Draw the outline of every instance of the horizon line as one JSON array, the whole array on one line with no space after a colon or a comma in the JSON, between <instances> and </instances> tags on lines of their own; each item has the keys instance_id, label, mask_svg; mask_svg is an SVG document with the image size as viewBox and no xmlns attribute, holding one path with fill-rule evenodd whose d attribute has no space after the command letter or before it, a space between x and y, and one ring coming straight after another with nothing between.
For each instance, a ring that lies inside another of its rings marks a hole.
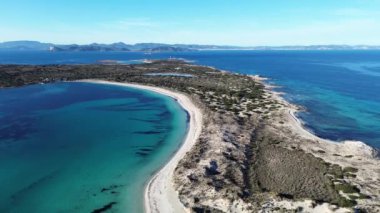
<instances>
[{"instance_id":1,"label":"horizon line","mask_svg":"<svg viewBox=\"0 0 380 213\"><path fill-rule=\"evenodd\" d=\"M239 47L247 48L264 47L283 47L296 46L294 47L301 46L380 46L380 44L343 44L345 43L337 44L331 44L333 43L325 44L290 44L268 45L245 45L223 44L210 44L188 43L176 43L154 42L142 42L130 43L122 41L118 41L107 43L109 42L103 42L73 43L62 43L48 42L36 40L30 40L24 39L26 40L14 40L0 41L0 43L15 42L38 42L43 44L64 45L89 45L96 44L105 45L109 45L117 43L122 43L127 45L148 44L154 44L175 45L190 45L211 46L218 46Z\"/></svg>"}]
</instances>

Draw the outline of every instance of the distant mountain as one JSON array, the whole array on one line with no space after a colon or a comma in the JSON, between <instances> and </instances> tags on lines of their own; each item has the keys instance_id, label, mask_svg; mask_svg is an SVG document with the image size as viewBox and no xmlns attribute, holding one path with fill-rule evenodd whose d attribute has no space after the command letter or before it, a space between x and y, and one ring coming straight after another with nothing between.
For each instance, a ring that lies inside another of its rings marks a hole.
<instances>
[{"instance_id":1,"label":"distant mountain","mask_svg":"<svg viewBox=\"0 0 380 213\"><path fill-rule=\"evenodd\" d=\"M163 47L164 46L168 46L168 44L158 43L137 43L133 45L132 44L132 49L136 51L141 50L147 50L155 48Z\"/></svg>"},{"instance_id":2,"label":"distant mountain","mask_svg":"<svg viewBox=\"0 0 380 213\"><path fill-rule=\"evenodd\" d=\"M122 51L126 52L130 51L139 52L181 52L207 50L380 50L380 46L360 45L321 45L299 46L296 45L292 46L256 46L250 47L232 46L210 45L184 44L174 44L152 43L148 43L126 44L122 42L107 44L103 44L95 43L84 45L73 44L69 45L61 45L49 43L43 43L36 41L12 41L0 43L0 50L4 50L25 51L29 50L50 51Z\"/></svg>"},{"instance_id":3,"label":"distant mountain","mask_svg":"<svg viewBox=\"0 0 380 213\"><path fill-rule=\"evenodd\" d=\"M49 50L50 47L54 45L53 44L47 43L43 43L35 41L8 41L10 42L6 42L0 43L0 49L7 50L45 50Z\"/></svg>"},{"instance_id":4,"label":"distant mountain","mask_svg":"<svg viewBox=\"0 0 380 213\"><path fill-rule=\"evenodd\" d=\"M152 48L145 48L140 50L140 51L147 52L183 52L196 51L196 49L193 49L181 47L170 46L166 45L167 46L160 46Z\"/></svg>"},{"instance_id":5,"label":"distant mountain","mask_svg":"<svg viewBox=\"0 0 380 213\"><path fill-rule=\"evenodd\" d=\"M294 45L296 46L257 46L252 48L252 49L257 50L380 50L380 46L368 45L318 45L302 46L298 46Z\"/></svg>"},{"instance_id":6,"label":"distant mountain","mask_svg":"<svg viewBox=\"0 0 380 213\"><path fill-rule=\"evenodd\" d=\"M69 45L54 45L51 49L51 51L125 51L146 52L176 52L193 51L195 50L184 47L178 47L174 45L163 44L157 43L140 43L132 45L127 44L120 42L119 43L107 44L99 44L95 43L87 45L75 45L77 44Z\"/></svg>"},{"instance_id":7,"label":"distant mountain","mask_svg":"<svg viewBox=\"0 0 380 213\"><path fill-rule=\"evenodd\" d=\"M35 41L13 41L7 42L0 43L0 50L12 50L16 51L35 50L52 51L56 52L65 51L122 51L126 52L130 51L141 52L175 52L194 51L198 49L193 47L192 45L179 45L175 45L156 43L139 43L132 45L121 42L109 44L102 44L94 43L86 45L71 44L67 45L61 45L49 43L43 43Z\"/></svg>"},{"instance_id":8,"label":"distant mountain","mask_svg":"<svg viewBox=\"0 0 380 213\"><path fill-rule=\"evenodd\" d=\"M100 44L94 43L87 45L79 45L75 44L69 45L53 45L50 49L50 51L130 51L130 46L120 42L121 43L105 44Z\"/></svg>"}]
</instances>

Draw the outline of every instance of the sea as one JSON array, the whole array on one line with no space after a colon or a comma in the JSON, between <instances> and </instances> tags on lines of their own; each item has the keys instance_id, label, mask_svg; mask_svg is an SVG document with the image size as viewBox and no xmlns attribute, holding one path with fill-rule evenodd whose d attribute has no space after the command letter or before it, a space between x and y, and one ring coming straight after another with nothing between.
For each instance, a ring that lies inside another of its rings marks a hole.
<instances>
[{"instance_id":1,"label":"sea","mask_svg":"<svg viewBox=\"0 0 380 213\"><path fill-rule=\"evenodd\" d=\"M70 82L28 86L17 88L0 89L0 212L103 212L107 210L111 212L143 212L143 194L145 185L152 175L165 164L180 146L187 132L188 118L187 114L173 98L147 91L120 86L88 83L70 83Z\"/></svg>"},{"instance_id":2,"label":"sea","mask_svg":"<svg viewBox=\"0 0 380 213\"><path fill-rule=\"evenodd\" d=\"M187 131L186 113L170 98L144 91L114 86L97 85L86 83L57 83L0 90L0 181L3 191L0 195L0 210L34 207L37 211L51 208L55 210L82 210L86 212L112 204L112 209L128 209L137 212L142 210L142 193L144 185L151 175L167 161L180 144ZM52 52L36 51L0 52L0 64L86 64L99 63L103 60L114 60L120 63L140 63L145 59L164 59L173 58L186 60L194 64L212 66L220 69L243 74L256 75L268 78L267 83L275 85L275 90L283 93L285 99L303 108L297 115L307 129L318 136L338 142L346 140L361 141L376 148L380 148L380 51L372 50L337 51L330 50L310 51L287 51L283 50L251 51L230 50L224 51L171 52L147 54L134 52Z\"/></svg>"}]
</instances>

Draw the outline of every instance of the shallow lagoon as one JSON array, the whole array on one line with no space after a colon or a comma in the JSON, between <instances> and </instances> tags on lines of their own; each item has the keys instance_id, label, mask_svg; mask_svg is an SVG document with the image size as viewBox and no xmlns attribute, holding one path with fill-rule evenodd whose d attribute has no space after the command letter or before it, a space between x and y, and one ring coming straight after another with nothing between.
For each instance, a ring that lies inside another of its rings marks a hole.
<instances>
[{"instance_id":1,"label":"shallow lagoon","mask_svg":"<svg viewBox=\"0 0 380 213\"><path fill-rule=\"evenodd\" d=\"M0 196L0 212L91 212L97 209L111 207L114 211L129 212L141 212L143 208L143 192L144 186L154 172L167 162L180 145L187 131L187 114L172 98L149 92L120 86L85 83L58 83L43 85L35 85L18 88L0 89L0 181L2 192Z\"/></svg>"}]
</instances>

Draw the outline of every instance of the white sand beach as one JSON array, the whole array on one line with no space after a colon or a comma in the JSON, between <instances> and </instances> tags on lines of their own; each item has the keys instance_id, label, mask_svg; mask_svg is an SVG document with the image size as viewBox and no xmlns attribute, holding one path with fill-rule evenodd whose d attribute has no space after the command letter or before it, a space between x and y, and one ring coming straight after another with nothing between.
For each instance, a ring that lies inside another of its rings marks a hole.
<instances>
[{"instance_id":1,"label":"white sand beach","mask_svg":"<svg viewBox=\"0 0 380 213\"><path fill-rule=\"evenodd\" d=\"M144 194L144 204L146 213L155 212L163 212L167 213L174 212L178 213L187 211L179 199L178 194L174 188L173 181L173 173L178 163L193 146L196 142L201 132L202 126L202 114L200 109L198 109L186 95L171 91L166 89L150 86L140 85L128 83L121 83L97 80L83 80L82 82L87 82L107 84L132 87L140 89L148 90L162 94L174 98L181 106L184 109L188 112L190 117L188 133L184 141L179 149L166 165L153 176L146 186Z\"/></svg>"},{"instance_id":2,"label":"white sand beach","mask_svg":"<svg viewBox=\"0 0 380 213\"><path fill-rule=\"evenodd\" d=\"M369 184L375 188L363 192L373 194L378 187L375 179L380 178L378 168L379 161L373 148L368 146L361 142L351 141L347 141L340 143L320 138L310 132L304 128L302 121L298 119L296 115L298 107L286 101L278 94L269 88L266 89L272 97L283 104L286 113L283 114L285 119L285 126L298 137L304 138L309 141L298 145L304 150L314 154L328 162L341 165L342 167L353 166L360 168L366 167L366 170L361 170L357 173L359 180L357 184L365 185ZM178 194L173 185L173 177L174 171L178 163L193 146L197 141L202 129L202 114L200 109L198 109L186 95L161 88L127 83L122 83L94 80L81 81L125 86L148 90L172 97L189 113L190 117L189 129L186 137L180 148L167 164L153 176L146 186L144 194L144 206L146 212L188 212L190 209L186 209L179 199ZM327 204L323 204L309 210L325 209L329 213L332 207ZM274 202L276 205L290 208L293 204L285 202ZM299 206L304 206L307 210L309 201L307 199L304 204L298 202ZM342 208L336 212L345 212L349 209ZM379 198L373 200L363 202L377 202ZM322 150L324 151L316 154L315 150ZM355 156L351 158L344 157L350 155ZM285 128L283 126L278 128Z\"/></svg>"}]
</instances>

